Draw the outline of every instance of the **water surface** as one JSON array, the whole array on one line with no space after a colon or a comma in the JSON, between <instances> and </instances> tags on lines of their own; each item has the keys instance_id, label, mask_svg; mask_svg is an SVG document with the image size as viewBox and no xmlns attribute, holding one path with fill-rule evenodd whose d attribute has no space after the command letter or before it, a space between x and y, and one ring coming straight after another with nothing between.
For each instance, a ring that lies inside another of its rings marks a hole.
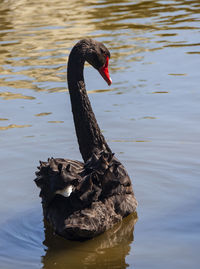
<instances>
[{"instance_id":1,"label":"water surface","mask_svg":"<svg viewBox=\"0 0 200 269\"><path fill-rule=\"evenodd\" d=\"M200 233L200 218L199 214L200 202L200 161L199 157L200 147L199 104L200 100L199 77L200 33L200 4L198 0L146 1L114 1L110 0L62 1L58 0L50 1L0 0L0 7L0 157L1 168L0 187L0 267L5 269L42 268L48 269L61 268L160 268L195 269L199 267ZM82 37L95 38L105 43L111 53L110 68L113 84L109 88L95 70L86 65L85 76L88 93L98 121L110 146L126 167L132 180L136 196L139 202L137 224L135 216L131 216L112 230L94 239L84 243L70 242L56 236L43 220L38 190L33 181L38 159L44 160L52 156L81 160L74 130L68 91L66 83L66 63L71 47Z\"/></svg>"}]
</instances>

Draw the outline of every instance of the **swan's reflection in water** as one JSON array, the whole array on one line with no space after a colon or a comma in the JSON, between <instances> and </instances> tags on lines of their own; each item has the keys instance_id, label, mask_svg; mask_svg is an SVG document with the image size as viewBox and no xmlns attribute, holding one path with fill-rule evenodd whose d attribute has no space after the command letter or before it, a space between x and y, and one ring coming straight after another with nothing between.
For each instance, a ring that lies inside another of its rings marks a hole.
<instances>
[{"instance_id":1,"label":"swan's reflection in water","mask_svg":"<svg viewBox=\"0 0 200 269\"><path fill-rule=\"evenodd\" d=\"M42 243L47 247L46 254L42 259L44 269L51 268L61 269L66 268L107 268L120 268L120 269L128 267L128 265L125 260L127 254L129 254L131 246L130 246L134 239L133 233L135 224L137 220L137 214L135 213L127 217L120 223L110 230L99 236L93 239L84 242L80 242L68 241L54 234L49 225L45 223L45 241Z\"/></svg>"}]
</instances>

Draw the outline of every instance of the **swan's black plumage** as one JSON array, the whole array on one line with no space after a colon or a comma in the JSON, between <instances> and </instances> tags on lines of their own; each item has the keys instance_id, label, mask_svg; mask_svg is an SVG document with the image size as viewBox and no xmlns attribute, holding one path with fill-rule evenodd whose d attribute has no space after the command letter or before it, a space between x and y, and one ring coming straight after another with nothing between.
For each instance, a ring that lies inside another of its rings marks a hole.
<instances>
[{"instance_id":1,"label":"swan's black plumage","mask_svg":"<svg viewBox=\"0 0 200 269\"><path fill-rule=\"evenodd\" d=\"M69 55L67 75L69 89L76 132L80 151L85 163L64 159L56 159L52 158L45 162L40 162L39 171L36 173L37 177L35 181L37 185L41 190L40 195L42 202L44 216L53 227L58 234L68 239L77 240L82 240L91 238L107 230L127 216L136 210L137 202L134 196L131 181L124 167L114 155L105 140L98 125L86 92L83 75L84 62L88 61L92 66L98 70L106 64L106 60L111 57L107 48L101 43L91 39L85 39L78 42L74 47Z\"/></svg>"}]
</instances>

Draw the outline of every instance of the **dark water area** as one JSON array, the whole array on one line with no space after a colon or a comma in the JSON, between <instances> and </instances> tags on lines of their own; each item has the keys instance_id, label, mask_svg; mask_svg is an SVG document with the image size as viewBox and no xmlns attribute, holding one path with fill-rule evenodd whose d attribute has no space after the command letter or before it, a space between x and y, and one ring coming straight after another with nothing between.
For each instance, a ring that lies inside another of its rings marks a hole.
<instances>
[{"instance_id":1,"label":"dark water area","mask_svg":"<svg viewBox=\"0 0 200 269\"><path fill-rule=\"evenodd\" d=\"M8 269L39 268L51 269L72 268L131 268L150 269L187 268L194 269L199 268L200 234L200 181L200 127L199 123L200 113L200 68L200 0L144 1L114 1L110 0L62 1L58 0L50 1L0 0L0 169L0 268ZM66 80L66 64L70 50L77 41L85 37L94 38L105 43L111 52L110 71L113 83L109 88L96 71L87 65L85 69L85 79L88 93L98 121L104 135L113 151L127 169L132 180L136 196L139 203L137 212L138 216L130 216L105 234L86 242L71 242L54 235L51 229L43 220L39 192L33 181L38 160L45 160L51 156L81 160L74 129Z\"/></svg>"}]
</instances>

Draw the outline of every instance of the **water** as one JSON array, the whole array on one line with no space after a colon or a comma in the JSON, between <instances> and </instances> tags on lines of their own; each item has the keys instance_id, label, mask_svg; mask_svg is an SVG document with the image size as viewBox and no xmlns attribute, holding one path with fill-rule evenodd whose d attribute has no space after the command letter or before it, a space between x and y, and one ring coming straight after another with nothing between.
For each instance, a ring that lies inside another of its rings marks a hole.
<instances>
[{"instance_id":1,"label":"water","mask_svg":"<svg viewBox=\"0 0 200 269\"><path fill-rule=\"evenodd\" d=\"M50 1L0 0L0 7L0 157L1 168L0 187L0 267L5 269L16 268L118 268L182 268L195 269L199 267L200 232L199 199L200 185L199 181L200 171L200 144L199 109L200 95L199 89L200 19L200 4L198 0L148 1L114 1L110 0L62 1L58 0ZM66 83L66 62L71 47L80 39L87 36L94 38L105 43L111 52L110 68L113 84L109 89L95 70L86 65L85 78L90 99L99 123L110 146L126 167L132 179L136 196L139 202L137 224L134 216L127 219L113 230L85 243L67 241L54 235L49 227L43 221L38 188L33 184L34 173L39 159L44 160L51 156L81 159L77 146Z\"/></svg>"}]
</instances>

